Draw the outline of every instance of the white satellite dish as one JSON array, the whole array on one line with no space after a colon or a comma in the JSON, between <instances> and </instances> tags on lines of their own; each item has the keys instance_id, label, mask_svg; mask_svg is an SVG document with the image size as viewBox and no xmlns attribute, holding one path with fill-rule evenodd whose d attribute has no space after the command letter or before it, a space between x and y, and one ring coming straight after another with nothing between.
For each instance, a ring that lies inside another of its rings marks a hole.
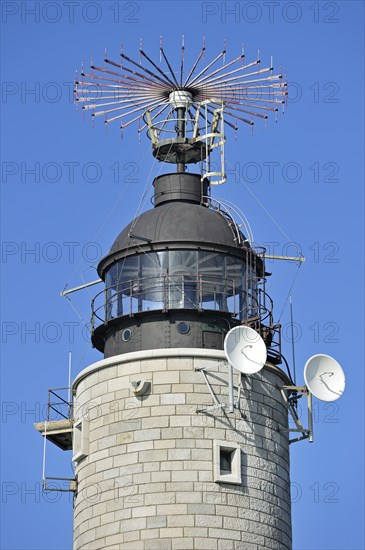
<instances>
[{"instance_id":1,"label":"white satellite dish","mask_svg":"<svg viewBox=\"0 0 365 550\"><path fill-rule=\"evenodd\" d=\"M247 374L253 374L259 372L263 367L266 361L267 355L266 345L260 335L252 328L245 326L236 326L227 333L224 343L224 350L229 363L236 369L242 373Z\"/></svg>"},{"instance_id":2,"label":"white satellite dish","mask_svg":"<svg viewBox=\"0 0 365 550\"><path fill-rule=\"evenodd\" d=\"M345 375L340 365L335 359L328 355L318 354L311 357L306 363L304 369L304 376L305 382L309 390L314 396L323 401L329 402L337 400L343 394L345 387Z\"/></svg>"}]
</instances>

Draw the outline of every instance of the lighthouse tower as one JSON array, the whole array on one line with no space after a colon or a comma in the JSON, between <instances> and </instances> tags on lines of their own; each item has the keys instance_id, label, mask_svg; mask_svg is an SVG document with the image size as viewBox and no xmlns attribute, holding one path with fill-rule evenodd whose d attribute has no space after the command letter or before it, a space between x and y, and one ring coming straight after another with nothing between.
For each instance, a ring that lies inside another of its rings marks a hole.
<instances>
[{"instance_id":1,"label":"lighthouse tower","mask_svg":"<svg viewBox=\"0 0 365 550\"><path fill-rule=\"evenodd\" d=\"M74 523L75 549L239 549L282 549L291 547L289 456L287 429L287 411L279 388L289 380L277 364L277 356L273 353L260 373L249 379L235 373L234 386L241 389L238 405L231 414L223 405L228 403L227 362L223 349L224 336L230 328L243 322L258 326L257 282L264 277L263 260L248 245L240 244L231 221L204 201L200 174L173 173L157 177L154 182L154 208L141 215L122 231L98 269L107 289L100 294L101 307L94 306L94 318L100 321L93 334L93 343L106 357L80 372L73 384L75 410L74 431L79 430L79 446L74 449L77 483ZM272 327L266 327L268 344Z\"/></svg>"},{"instance_id":2,"label":"lighthouse tower","mask_svg":"<svg viewBox=\"0 0 365 550\"><path fill-rule=\"evenodd\" d=\"M93 95L94 72L77 82L77 99L96 116L107 113L106 123L118 118L114 112L122 108L123 127L136 120L135 113L140 111L157 160L175 165L178 169L155 177L153 208L136 217L121 231L107 255L99 263L98 272L104 288L92 301L92 343L105 357L82 370L73 382L73 460L75 464L74 550L156 549L275 550L291 549L291 523L287 400L282 388L293 384L288 373L282 367L279 326L274 323L272 303L265 290L265 250L253 245L249 232L221 202L212 199L211 186L224 181L224 127L235 126L238 119L253 125L253 118L243 119L241 112L250 113L250 82L259 79L273 93L264 110L250 115L265 118L270 110L277 111L276 103L282 103L285 84L268 69L255 68L255 77L250 76L252 66L261 61L244 65L244 55L212 71L212 63L200 72L196 69L201 53L184 83L169 72L163 77L161 71L153 72L138 63L138 73L106 59L102 77L109 83L118 66L119 105L124 99L127 105L97 109L108 102ZM223 348L226 334L236 326L248 326L264 339L268 357L261 371L249 376L234 370L233 383L229 384L229 364ZM220 169L212 168L211 157L220 151ZM246 83L246 94L239 97L236 84ZM139 85L143 93L141 98L130 96ZM122 53L122 60L137 64ZM141 55L155 65L141 49ZM191 164L198 170L186 171ZM161 46L162 57L168 62Z\"/></svg>"}]
</instances>

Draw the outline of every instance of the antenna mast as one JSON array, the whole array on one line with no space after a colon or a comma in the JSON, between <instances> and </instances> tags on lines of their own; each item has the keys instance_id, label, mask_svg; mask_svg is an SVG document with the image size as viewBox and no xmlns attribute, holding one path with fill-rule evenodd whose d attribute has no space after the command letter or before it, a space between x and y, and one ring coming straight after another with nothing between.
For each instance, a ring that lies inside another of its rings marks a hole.
<instances>
[{"instance_id":1,"label":"antenna mast","mask_svg":"<svg viewBox=\"0 0 365 550\"><path fill-rule=\"evenodd\" d=\"M212 184L225 183L224 160L225 126L237 131L239 122L253 126L256 119L267 120L270 113L277 115L280 105L284 109L287 93L287 83L283 80L281 71L275 75L272 59L269 66L262 68L259 51L256 60L246 63L244 53L226 62L226 47L208 64L200 68L205 51L204 45L184 79L185 61L185 45L183 36L179 69L175 71L160 41L160 66L140 47L140 62L135 61L121 50L119 63L105 56L103 67L92 64L90 73L81 69L81 78L75 79L75 101L82 104L82 111L91 111L93 119L103 116L105 125L119 120L121 132L130 125L137 123L139 133L145 130L152 143L153 154L159 161L176 164L178 173L186 172L186 164L199 163L206 166L201 171L202 179L209 179ZM210 155L215 148L220 149L220 170L210 171Z\"/></svg>"}]
</instances>

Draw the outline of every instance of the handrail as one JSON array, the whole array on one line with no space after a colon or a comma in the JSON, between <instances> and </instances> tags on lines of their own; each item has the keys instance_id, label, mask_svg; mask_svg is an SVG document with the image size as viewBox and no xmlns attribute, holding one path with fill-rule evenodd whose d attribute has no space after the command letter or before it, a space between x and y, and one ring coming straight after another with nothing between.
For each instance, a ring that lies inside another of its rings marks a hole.
<instances>
[{"instance_id":1,"label":"handrail","mask_svg":"<svg viewBox=\"0 0 365 550\"><path fill-rule=\"evenodd\" d=\"M50 421L50 411L53 410L59 415L67 420L72 417L73 409L73 403L64 398L56 392L63 391L69 391L69 387L65 388L59 388L49 389L48 392L47 418L47 421ZM67 406L67 414L63 413L61 408ZM52 395L59 400L60 401L53 401Z\"/></svg>"},{"instance_id":2,"label":"handrail","mask_svg":"<svg viewBox=\"0 0 365 550\"><path fill-rule=\"evenodd\" d=\"M247 240L251 245L254 240L252 231L247 219L245 217L243 213L235 206L228 203L228 202L221 199L213 199L212 197L204 195L202 198L207 200L209 207L213 210L225 217L229 224L233 226L235 235L235 239L238 245L243 247L245 242L242 238L242 234L240 230L239 226L232 215L231 216L230 211L233 211L236 216L240 219L241 224L244 228L245 232L247 235Z\"/></svg>"},{"instance_id":3,"label":"handrail","mask_svg":"<svg viewBox=\"0 0 365 550\"><path fill-rule=\"evenodd\" d=\"M115 318L151 310L187 309L224 311L243 321L257 316L262 321L269 318L269 324L272 324L272 300L263 289L254 284L254 288L242 288L242 284L236 280L223 277L219 278L203 274L193 275L182 273L173 275L162 274L158 276L133 279L106 288L97 294L92 301L92 317L91 324L93 333L97 325L106 323ZM103 301L99 306L99 300Z\"/></svg>"}]
</instances>

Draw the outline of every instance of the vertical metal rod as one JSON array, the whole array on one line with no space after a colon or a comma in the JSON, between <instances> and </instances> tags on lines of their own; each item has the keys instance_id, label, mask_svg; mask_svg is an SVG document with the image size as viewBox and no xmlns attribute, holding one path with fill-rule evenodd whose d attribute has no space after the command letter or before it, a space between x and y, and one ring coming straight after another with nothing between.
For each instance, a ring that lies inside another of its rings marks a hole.
<instances>
[{"instance_id":1,"label":"vertical metal rod","mask_svg":"<svg viewBox=\"0 0 365 550\"><path fill-rule=\"evenodd\" d=\"M210 160L208 144L208 136L207 138L208 132L208 112L207 103L205 103L205 136L206 156L205 161L206 169L206 173L210 174Z\"/></svg>"},{"instance_id":2,"label":"vertical metal rod","mask_svg":"<svg viewBox=\"0 0 365 550\"><path fill-rule=\"evenodd\" d=\"M234 411L234 402L233 383L233 369L232 365L228 362L228 380L229 400L229 413L233 413Z\"/></svg>"},{"instance_id":3,"label":"vertical metal rod","mask_svg":"<svg viewBox=\"0 0 365 550\"><path fill-rule=\"evenodd\" d=\"M70 412L71 394L71 372L72 358L72 354L70 350L69 352L68 371L68 402L69 415L70 417Z\"/></svg>"},{"instance_id":4,"label":"vertical metal rod","mask_svg":"<svg viewBox=\"0 0 365 550\"><path fill-rule=\"evenodd\" d=\"M313 418L312 399L312 394L309 390L308 393L308 424L309 438L309 442L312 443L314 439L313 436Z\"/></svg>"},{"instance_id":5,"label":"vertical metal rod","mask_svg":"<svg viewBox=\"0 0 365 550\"><path fill-rule=\"evenodd\" d=\"M292 297L292 295L290 291L290 315L291 331L292 351L293 372L294 376L294 384L296 384L296 374L295 355L294 336L293 314Z\"/></svg>"},{"instance_id":6,"label":"vertical metal rod","mask_svg":"<svg viewBox=\"0 0 365 550\"><path fill-rule=\"evenodd\" d=\"M185 108L183 107L178 107L177 110L177 137L180 138L185 138ZM177 172L181 173L185 172L185 163L183 162L178 162L177 165Z\"/></svg>"},{"instance_id":7,"label":"vertical metal rod","mask_svg":"<svg viewBox=\"0 0 365 550\"><path fill-rule=\"evenodd\" d=\"M46 459L46 451L47 431L47 421L46 419L45 424L44 438L43 447L43 455L42 474L42 482L43 490L45 487L45 479Z\"/></svg>"}]
</instances>

